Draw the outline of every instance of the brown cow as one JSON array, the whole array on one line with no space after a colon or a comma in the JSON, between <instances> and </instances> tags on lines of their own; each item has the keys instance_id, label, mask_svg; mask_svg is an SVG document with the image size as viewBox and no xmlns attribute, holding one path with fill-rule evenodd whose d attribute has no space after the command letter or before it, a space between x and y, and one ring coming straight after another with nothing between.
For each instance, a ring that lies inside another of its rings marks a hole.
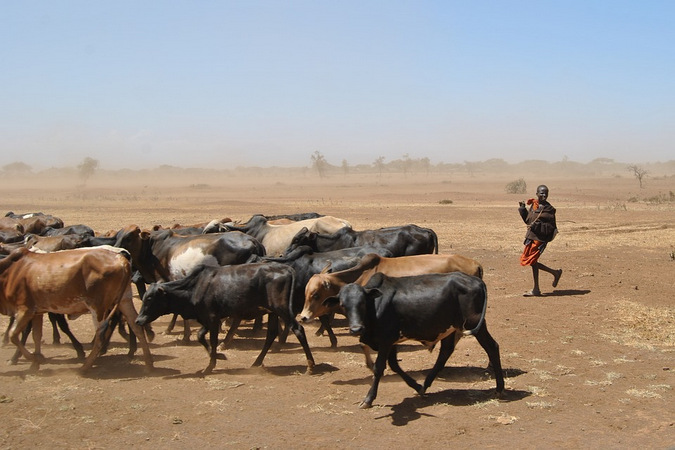
<instances>
[{"instance_id":1,"label":"brown cow","mask_svg":"<svg viewBox=\"0 0 675 450\"><path fill-rule=\"evenodd\" d=\"M482 266L475 260L459 255L428 254L396 257L383 257L373 253L364 256L359 264L349 269L328 274L329 266L320 273L311 277L305 288L305 303L304 308L300 315L300 320L305 322L315 317L330 313L330 309L323 304L327 298L337 296L341 288L347 284L352 283L363 285L378 271L392 277L410 276L433 273L447 273L457 271L482 278L483 272Z\"/></svg>"},{"instance_id":2,"label":"brown cow","mask_svg":"<svg viewBox=\"0 0 675 450\"><path fill-rule=\"evenodd\" d=\"M0 262L0 314L15 315L16 319L10 331L10 340L26 358L32 361L31 369L38 370L41 359L41 316L47 312L77 315L90 312L99 326L94 338L93 348L82 368L83 372L91 367L105 342L103 336L109 337L108 320L117 309L122 313L141 343L147 370L152 369L153 363L143 329L135 324L137 313L132 302L131 283L131 267L127 251L105 246L48 253L35 253L23 248L17 249ZM33 328L36 353L30 353L21 342L20 334L34 317L38 319Z\"/></svg>"}]
</instances>

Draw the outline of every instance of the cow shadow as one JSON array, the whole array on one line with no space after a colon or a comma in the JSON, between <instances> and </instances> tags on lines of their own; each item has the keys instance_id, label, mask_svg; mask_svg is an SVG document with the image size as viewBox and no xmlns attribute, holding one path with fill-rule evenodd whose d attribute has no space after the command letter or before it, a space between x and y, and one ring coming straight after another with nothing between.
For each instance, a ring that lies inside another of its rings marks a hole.
<instances>
[{"instance_id":1,"label":"cow shadow","mask_svg":"<svg viewBox=\"0 0 675 450\"><path fill-rule=\"evenodd\" d=\"M494 378L494 374L492 370L484 367L470 366L447 366L439 372L436 379L448 382L452 382L473 383L487 381ZM367 369L364 363L364 372L368 374L365 377L348 380L339 380L333 381L333 384L340 385L368 385L372 384L372 372ZM422 370L405 370L408 374L419 382L423 381L430 369ZM381 378L381 383L386 382L403 382L400 376L388 370ZM512 378L528 373L519 369L510 368L503 370L505 378Z\"/></svg>"},{"instance_id":2,"label":"cow shadow","mask_svg":"<svg viewBox=\"0 0 675 450\"><path fill-rule=\"evenodd\" d=\"M551 297L572 296L579 296L588 294L592 291L589 289L563 289L561 290L555 290L551 292L541 294L542 297Z\"/></svg>"},{"instance_id":3,"label":"cow shadow","mask_svg":"<svg viewBox=\"0 0 675 450\"><path fill-rule=\"evenodd\" d=\"M320 375L337 371L340 369L330 364L324 363L314 365L316 366L309 372L306 364L285 366L267 366L263 365L259 367L233 368L214 368L210 374L204 374L201 368L195 372L172 374L164 377L168 379L191 379L208 377L222 374L230 376L263 375L270 374L276 376L284 377L301 375L305 374L310 375Z\"/></svg>"},{"instance_id":4,"label":"cow shadow","mask_svg":"<svg viewBox=\"0 0 675 450\"><path fill-rule=\"evenodd\" d=\"M393 426L404 426L415 420L425 417L434 417L434 415L422 412L423 409L437 405L462 406L469 406L487 402L497 398L501 402L509 402L521 400L531 395L531 392L519 390L505 390L502 395L497 396L494 389L483 390L473 389L446 389L446 390L430 393L421 396L417 395L404 399L401 403L394 405L383 405L391 409L391 413L375 418L378 419L390 418Z\"/></svg>"}]
</instances>

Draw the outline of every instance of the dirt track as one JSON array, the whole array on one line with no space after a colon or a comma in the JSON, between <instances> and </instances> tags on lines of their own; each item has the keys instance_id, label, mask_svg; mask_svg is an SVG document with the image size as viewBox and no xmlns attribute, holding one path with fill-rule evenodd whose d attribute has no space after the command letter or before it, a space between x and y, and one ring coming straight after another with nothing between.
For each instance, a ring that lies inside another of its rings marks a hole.
<instances>
[{"instance_id":1,"label":"dirt track","mask_svg":"<svg viewBox=\"0 0 675 450\"><path fill-rule=\"evenodd\" d=\"M638 190L634 179L620 178L526 180L532 192L541 181L550 186L550 201L558 210L559 236L547 249L541 261L565 271L558 288L545 287L543 298L525 298L520 294L530 288L530 272L517 263L524 233L516 203L527 196L505 194L504 185L514 177L385 176L287 180L209 180L197 186L190 180L109 187L92 179L87 190L64 187L18 189L3 184L3 209L18 212L44 211L59 216L68 224L85 223L102 232L132 223L147 227L154 224L193 223L223 217L244 220L256 213L274 214L315 211L348 219L357 230L412 223L433 228L438 234L442 253L460 253L482 262L489 291L488 324L500 346L508 391L502 400L494 399L494 380L486 370L487 357L473 338L463 340L425 397L418 397L398 376L387 370L373 409L357 409L371 382L356 340L347 334L344 320L337 320L339 348L331 351L327 338L314 336L315 324L306 326L317 369L307 375L301 348L294 337L266 357L264 369L250 369L264 338L245 328L210 377L196 373L207 365L207 355L199 345L179 346L179 334L159 334L151 346L157 370L146 376L140 357L127 363L125 343L115 334L111 349L85 378L78 375L74 351L68 345L54 346L46 328L44 353L48 360L38 373L28 373L28 362L0 366L0 448L106 448L128 446L155 448L287 448L292 446L354 448L516 447L613 448L636 447L661 448L675 446L675 309L672 302L675 285L675 203L628 202L636 193L644 198L675 190L675 177L652 179L646 189ZM401 366L420 380L436 358L414 344L401 346ZM81 317L71 325L83 342L93 335L90 318ZM0 347L0 360L9 360L14 348ZM155 331L164 330L168 316L155 322ZM542 273L542 287L551 282Z\"/></svg>"}]
</instances>

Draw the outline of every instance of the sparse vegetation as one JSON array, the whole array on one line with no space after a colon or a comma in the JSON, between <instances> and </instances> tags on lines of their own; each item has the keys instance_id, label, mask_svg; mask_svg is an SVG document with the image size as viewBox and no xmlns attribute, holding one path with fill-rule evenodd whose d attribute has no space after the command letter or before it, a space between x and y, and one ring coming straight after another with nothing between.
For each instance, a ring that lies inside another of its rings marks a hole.
<instances>
[{"instance_id":1,"label":"sparse vegetation","mask_svg":"<svg viewBox=\"0 0 675 450\"><path fill-rule=\"evenodd\" d=\"M86 157L77 167L78 172L80 177L86 185L87 180L94 174L97 169L99 165L99 161L90 157Z\"/></svg>"},{"instance_id":2,"label":"sparse vegetation","mask_svg":"<svg viewBox=\"0 0 675 450\"><path fill-rule=\"evenodd\" d=\"M440 204L444 205L449 204L453 204L453 201L449 199L442 199L444 200L440 200L439 203Z\"/></svg>"},{"instance_id":3,"label":"sparse vegetation","mask_svg":"<svg viewBox=\"0 0 675 450\"><path fill-rule=\"evenodd\" d=\"M507 193L514 194L525 194L527 191L527 185L524 179L522 178L511 182L506 185L505 189Z\"/></svg>"},{"instance_id":4,"label":"sparse vegetation","mask_svg":"<svg viewBox=\"0 0 675 450\"><path fill-rule=\"evenodd\" d=\"M643 179L647 176L648 172L648 171L640 166L634 164L629 166L628 165L627 170L632 173L638 181L639 183L639 187L643 189Z\"/></svg>"},{"instance_id":5,"label":"sparse vegetation","mask_svg":"<svg viewBox=\"0 0 675 450\"><path fill-rule=\"evenodd\" d=\"M320 178L324 178L326 170L328 166L328 163L322 153L316 150L311 156L312 167L317 170Z\"/></svg>"}]
</instances>

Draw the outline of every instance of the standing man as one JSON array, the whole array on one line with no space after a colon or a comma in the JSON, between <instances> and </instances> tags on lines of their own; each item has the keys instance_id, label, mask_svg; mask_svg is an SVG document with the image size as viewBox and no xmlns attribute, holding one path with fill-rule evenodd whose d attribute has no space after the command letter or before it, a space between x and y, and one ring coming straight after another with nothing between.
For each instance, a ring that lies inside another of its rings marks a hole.
<instances>
[{"instance_id":1,"label":"standing man","mask_svg":"<svg viewBox=\"0 0 675 450\"><path fill-rule=\"evenodd\" d=\"M541 296L539 285L539 273L540 269L553 275L552 287L556 287L562 274L562 269L555 270L548 267L538 261L548 242L552 241L557 233L556 216L556 209L547 201L549 190L547 186L539 185L536 192L537 198L530 199L525 202L519 202L519 212L523 220L527 225L527 230L524 242L525 246L519 262L523 266L531 266L534 284L532 289L524 293L525 297Z\"/></svg>"}]
</instances>

